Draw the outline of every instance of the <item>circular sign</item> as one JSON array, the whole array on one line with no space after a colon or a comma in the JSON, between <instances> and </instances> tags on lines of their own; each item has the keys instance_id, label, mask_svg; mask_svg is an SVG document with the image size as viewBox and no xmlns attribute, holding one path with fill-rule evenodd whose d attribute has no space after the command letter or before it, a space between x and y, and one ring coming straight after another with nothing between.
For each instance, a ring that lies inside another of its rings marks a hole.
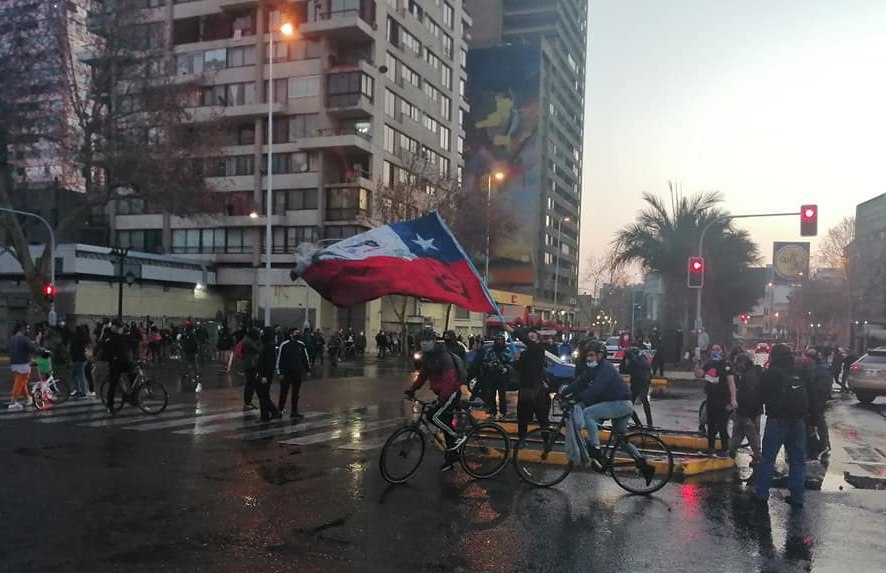
<instances>
[{"instance_id":1,"label":"circular sign","mask_svg":"<svg viewBox=\"0 0 886 573\"><path fill-rule=\"evenodd\" d=\"M802 279L808 273L809 259L809 252L802 245L790 244L781 247L776 251L773 261L774 270L783 279L792 281Z\"/></svg>"}]
</instances>

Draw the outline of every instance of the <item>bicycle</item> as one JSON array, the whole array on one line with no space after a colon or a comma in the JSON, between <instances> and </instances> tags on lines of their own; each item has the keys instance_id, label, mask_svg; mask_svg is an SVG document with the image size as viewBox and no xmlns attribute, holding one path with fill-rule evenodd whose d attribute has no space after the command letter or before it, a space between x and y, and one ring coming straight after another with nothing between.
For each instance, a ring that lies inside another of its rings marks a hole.
<instances>
[{"instance_id":1,"label":"bicycle","mask_svg":"<svg viewBox=\"0 0 886 573\"><path fill-rule=\"evenodd\" d=\"M460 436L456 439L458 460L466 473L475 479L485 479L493 477L500 473L508 461L511 447L509 435L500 425L492 422L477 422L469 409L460 403L455 410L455 429ZM424 458L426 447L425 432L430 433L443 450L447 448L445 440L438 435L438 429L431 426L427 419L435 410L436 404L409 397L415 412L415 405L420 407L417 417L410 423L396 430L386 441L381 451L380 462L380 470L383 478L390 483L397 484L404 483L413 476L420 466Z\"/></svg>"},{"instance_id":2,"label":"bicycle","mask_svg":"<svg viewBox=\"0 0 886 573\"><path fill-rule=\"evenodd\" d=\"M144 362L140 360L136 365L136 373L134 377L122 376L115 397L114 403L109 406L114 412L119 411L123 406L127 402L137 406L146 414L156 415L164 411L168 403L168 392L161 383L148 379L144 370ZM107 399L110 381L106 378L100 385L100 392L102 403L108 406Z\"/></svg>"},{"instance_id":3,"label":"bicycle","mask_svg":"<svg viewBox=\"0 0 886 573\"><path fill-rule=\"evenodd\" d=\"M649 494L656 492L669 482L673 474L674 466L673 454L667 445L655 435L642 431L623 434L597 426L601 430L609 431L608 439L601 449L603 453L602 467L598 472L610 475L619 486L632 493ZM563 481L575 466L566 456L565 429L571 417L573 402L557 397L563 414L557 427L539 427L528 432L525 438L516 444L514 450L514 466L519 477L528 483L540 487L551 487Z\"/></svg>"},{"instance_id":4,"label":"bicycle","mask_svg":"<svg viewBox=\"0 0 886 573\"><path fill-rule=\"evenodd\" d=\"M55 377L54 372L50 372L46 379L41 379L33 383L30 388L33 406L38 410L48 409L51 404L59 404L63 403L69 399L71 395L70 386L65 382Z\"/></svg>"}]
</instances>

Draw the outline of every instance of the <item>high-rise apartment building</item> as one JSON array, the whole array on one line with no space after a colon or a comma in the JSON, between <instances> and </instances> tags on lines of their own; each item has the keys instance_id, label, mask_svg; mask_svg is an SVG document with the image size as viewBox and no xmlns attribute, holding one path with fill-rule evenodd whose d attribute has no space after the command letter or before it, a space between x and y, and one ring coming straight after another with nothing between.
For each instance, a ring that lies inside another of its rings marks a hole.
<instances>
[{"instance_id":1,"label":"high-rise apartment building","mask_svg":"<svg viewBox=\"0 0 886 573\"><path fill-rule=\"evenodd\" d=\"M273 322L345 327L369 331L379 328L379 303L337 311L304 285L289 278L295 249L301 242L340 239L372 227L376 188L408 180L417 160L424 171L434 171L444 178L456 178L461 170L462 119L465 113L466 50L465 35L471 21L459 0L308 0L281 2L257 0L146 0L148 20L167 47L176 75L200 83L190 103L193 119L222 118L226 123L226 141L218 157L210 158L207 174L214 189L223 194L225 209L223 215L183 218L143 211L144 206L119 202L114 217L114 237L118 246L210 261L217 268L217 282L232 311L250 308L254 317L262 316L265 254L272 256ZM272 133L272 211L266 213L268 127ZM273 33L273 86L268 87L268 32ZM273 239L269 249L264 243L265 217L272 217ZM278 31L284 23L293 23L296 33L289 38ZM268 126L269 107L274 117Z\"/></svg>"},{"instance_id":2,"label":"high-rise apartment building","mask_svg":"<svg viewBox=\"0 0 886 573\"><path fill-rule=\"evenodd\" d=\"M587 2L583 0L465 0L473 21L468 58L470 115L467 121L466 183L488 191L510 204L520 229L512 239L491 253L489 282L494 288L534 294L536 311L548 318L559 312L572 313L576 304L578 275L585 62L587 23ZM499 170L505 174L501 182L489 176Z\"/></svg>"}]
</instances>

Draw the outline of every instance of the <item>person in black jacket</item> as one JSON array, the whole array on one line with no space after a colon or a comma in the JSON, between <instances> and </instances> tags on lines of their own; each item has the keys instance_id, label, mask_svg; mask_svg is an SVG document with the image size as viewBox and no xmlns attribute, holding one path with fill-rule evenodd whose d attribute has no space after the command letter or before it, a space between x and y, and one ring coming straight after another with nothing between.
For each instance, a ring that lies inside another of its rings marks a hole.
<instances>
[{"instance_id":1,"label":"person in black jacket","mask_svg":"<svg viewBox=\"0 0 886 573\"><path fill-rule=\"evenodd\" d=\"M534 330L517 332L517 337L526 345L526 349L521 353L515 365L519 378L517 409L518 433L518 439L523 440L527 433L528 425L534 417L542 427L549 425L550 396L548 387L545 382L545 352L540 343L540 338L538 332ZM506 330L511 331L510 325Z\"/></svg>"},{"instance_id":2,"label":"person in black jacket","mask_svg":"<svg viewBox=\"0 0 886 573\"><path fill-rule=\"evenodd\" d=\"M129 374L132 370L133 364L131 338L124 334L122 322L116 319L111 324L110 328L105 329L102 341L102 359L109 363L109 376L108 395L106 401L108 414L113 416L117 413L114 407L117 388L121 374Z\"/></svg>"},{"instance_id":3,"label":"person in black jacket","mask_svg":"<svg viewBox=\"0 0 886 573\"><path fill-rule=\"evenodd\" d=\"M241 364L244 376L244 410L254 410L255 407L252 401L256 386L257 380L258 357L261 349L258 342L259 338L258 330L255 328L246 328L242 340L242 353Z\"/></svg>"},{"instance_id":4,"label":"person in black jacket","mask_svg":"<svg viewBox=\"0 0 886 573\"><path fill-rule=\"evenodd\" d=\"M638 401L642 403L648 428L653 426L652 418L651 407L649 400L649 393L652 375L651 367L646 357L641 355L638 347L630 347L625 351L623 363L630 378L630 385L632 398L632 403L636 404ZM642 425L639 417L636 412L632 412L632 420L638 426Z\"/></svg>"},{"instance_id":5,"label":"person in black jacket","mask_svg":"<svg viewBox=\"0 0 886 573\"><path fill-rule=\"evenodd\" d=\"M763 459L756 472L755 499L760 502L768 501L776 458L781 447L785 447L789 469L787 484L790 494L784 501L795 507L802 507L804 502L806 470L806 425L809 418L810 390L811 381L807 370L795 369L794 360L791 350L785 344L776 344L770 352L770 368L763 374L760 390L767 417L762 446Z\"/></svg>"},{"instance_id":6,"label":"person in black jacket","mask_svg":"<svg viewBox=\"0 0 886 573\"><path fill-rule=\"evenodd\" d=\"M273 327L265 327L262 332L260 350L257 363L256 391L259 399L260 419L265 422L273 418L279 418L283 416L273 404L270 395L270 386L275 378L277 358L276 349L276 335Z\"/></svg>"},{"instance_id":7,"label":"person in black jacket","mask_svg":"<svg viewBox=\"0 0 886 573\"><path fill-rule=\"evenodd\" d=\"M730 439L729 450L730 457L735 458L737 451L746 436L753 454L751 466L757 466L762 460L762 455L760 439L760 417L763 411L760 395L760 383L761 369L754 365L750 357L743 353L737 355L734 362L734 368L736 385L737 405L733 427L733 434Z\"/></svg>"},{"instance_id":8,"label":"person in black jacket","mask_svg":"<svg viewBox=\"0 0 886 573\"><path fill-rule=\"evenodd\" d=\"M284 341L279 348L277 356L277 369L282 376L280 386L278 409L282 412L284 408L290 388L292 389L290 417L301 420L304 416L298 412L299 393L304 374L311 371L310 359L305 345L301 338L299 329L291 328L289 339Z\"/></svg>"}]
</instances>

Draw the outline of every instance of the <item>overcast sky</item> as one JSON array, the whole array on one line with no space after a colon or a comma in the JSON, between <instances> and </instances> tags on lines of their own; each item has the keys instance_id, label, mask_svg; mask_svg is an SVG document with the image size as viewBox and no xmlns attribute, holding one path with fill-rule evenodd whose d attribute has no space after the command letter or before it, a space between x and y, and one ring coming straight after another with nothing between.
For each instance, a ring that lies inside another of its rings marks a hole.
<instances>
[{"instance_id":1,"label":"overcast sky","mask_svg":"<svg viewBox=\"0 0 886 573\"><path fill-rule=\"evenodd\" d=\"M853 215L856 204L886 191L886 0L590 0L582 210L582 258L605 253L616 230L635 218L643 191L667 194L667 180L679 181L686 195L699 190L719 190L725 195L725 207L735 214L799 210L800 203L817 203L820 207L819 235L846 215ZM799 240L799 222L794 217L739 222L751 232L768 262L774 240Z\"/></svg>"}]
</instances>

